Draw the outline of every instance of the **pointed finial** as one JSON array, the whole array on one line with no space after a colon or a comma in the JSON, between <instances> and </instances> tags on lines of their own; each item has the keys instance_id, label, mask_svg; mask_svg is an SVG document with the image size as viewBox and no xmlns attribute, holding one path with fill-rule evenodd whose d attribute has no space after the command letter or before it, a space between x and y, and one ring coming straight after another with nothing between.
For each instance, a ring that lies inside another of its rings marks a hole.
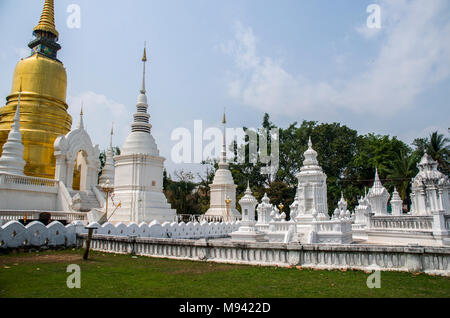
<instances>
[{"instance_id":1,"label":"pointed finial","mask_svg":"<svg viewBox=\"0 0 450 318\"><path fill-rule=\"evenodd\" d=\"M58 38L59 34L55 27L54 8L54 0L45 0L44 6L39 23L36 27L34 27L33 31L41 31L48 32L54 35Z\"/></svg>"},{"instance_id":2,"label":"pointed finial","mask_svg":"<svg viewBox=\"0 0 450 318\"><path fill-rule=\"evenodd\" d=\"M143 55L142 62L147 62L146 47L146 42L144 42L144 51Z\"/></svg>"},{"instance_id":3,"label":"pointed finial","mask_svg":"<svg viewBox=\"0 0 450 318\"><path fill-rule=\"evenodd\" d=\"M146 44L144 44L144 51L142 60L143 64L143 74L142 83L141 94L145 94L146 93L145 84L145 64L147 60L146 51Z\"/></svg>"},{"instance_id":4,"label":"pointed finial","mask_svg":"<svg viewBox=\"0 0 450 318\"><path fill-rule=\"evenodd\" d=\"M312 148L312 143L311 136L309 136L308 147L311 148Z\"/></svg>"},{"instance_id":5,"label":"pointed finial","mask_svg":"<svg viewBox=\"0 0 450 318\"><path fill-rule=\"evenodd\" d=\"M380 181L377 167L376 166L375 177L375 181Z\"/></svg>"},{"instance_id":6,"label":"pointed finial","mask_svg":"<svg viewBox=\"0 0 450 318\"><path fill-rule=\"evenodd\" d=\"M247 188L245 192L247 194L251 194L251 189L250 188L249 181L248 179Z\"/></svg>"},{"instance_id":7,"label":"pointed finial","mask_svg":"<svg viewBox=\"0 0 450 318\"><path fill-rule=\"evenodd\" d=\"M79 119L78 129L84 129L83 111L83 103L82 101L80 112L80 121Z\"/></svg>"},{"instance_id":8,"label":"pointed finial","mask_svg":"<svg viewBox=\"0 0 450 318\"><path fill-rule=\"evenodd\" d=\"M20 128L20 110L21 92L21 87L19 91L18 101L14 118L14 123L15 127Z\"/></svg>"},{"instance_id":9,"label":"pointed finial","mask_svg":"<svg viewBox=\"0 0 450 318\"><path fill-rule=\"evenodd\" d=\"M112 150L112 140L114 132L114 123L112 123L110 134L110 147Z\"/></svg>"},{"instance_id":10,"label":"pointed finial","mask_svg":"<svg viewBox=\"0 0 450 318\"><path fill-rule=\"evenodd\" d=\"M223 119L222 120L222 124L224 124L225 126L226 122L226 116L225 109L224 107Z\"/></svg>"}]
</instances>

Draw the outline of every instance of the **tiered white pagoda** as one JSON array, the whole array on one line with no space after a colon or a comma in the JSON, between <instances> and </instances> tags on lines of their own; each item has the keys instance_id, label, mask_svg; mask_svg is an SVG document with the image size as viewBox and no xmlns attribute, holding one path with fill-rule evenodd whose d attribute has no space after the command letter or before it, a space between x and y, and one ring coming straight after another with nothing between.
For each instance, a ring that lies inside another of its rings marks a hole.
<instances>
[{"instance_id":1,"label":"tiered white pagoda","mask_svg":"<svg viewBox=\"0 0 450 318\"><path fill-rule=\"evenodd\" d=\"M236 191L237 185L235 185L226 157L226 145L225 130L226 118L224 113L223 118L223 134L222 151L218 169L215 174L212 185L210 183L210 207L204 215L210 219L219 219L223 220L240 219L241 215L236 208Z\"/></svg>"},{"instance_id":2,"label":"tiered white pagoda","mask_svg":"<svg viewBox=\"0 0 450 318\"><path fill-rule=\"evenodd\" d=\"M149 121L150 116L147 112L148 106L145 85L145 64L147 60L144 48L144 55L142 59L143 65L143 73L142 86L137 103L137 111L134 115L134 121L131 125L131 131L126 140L120 155L114 157L115 165L114 195L116 202L121 202L121 207L115 211L113 215L108 215L110 222L133 222L138 223L156 220L160 222L169 221L174 221L176 214L176 210L172 209L163 192L163 171L165 158L161 157L154 138L151 133L151 125Z\"/></svg>"},{"instance_id":3,"label":"tiered white pagoda","mask_svg":"<svg viewBox=\"0 0 450 318\"><path fill-rule=\"evenodd\" d=\"M449 197L450 183L448 177L437 170L438 164L430 155L425 154L422 158L418 165L419 172L412 181L412 187L411 200L412 202L411 215L431 215L436 211L450 211Z\"/></svg>"},{"instance_id":4,"label":"tiered white pagoda","mask_svg":"<svg viewBox=\"0 0 450 318\"><path fill-rule=\"evenodd\" d=\"M387 204L390 196L388 192L381 182L378 174L378 170L376 168L374 183L372 187L369 191L367 196L373 212L375 213L375 216L385 216L389 215L387 211Z\"/></svg>"},{"instance_id":5,"label":"tiered white pagoda","mask_svg":"<svg viewBox=\"0 0 450 318\"><path fill-rule=\"evenodd\" d=\"M307 151L304 154L304 161L299 173L296 176L298 180L297 197L295 216L299 232L303 226L309 229L309 226L314 219L319 221L324 220L328 220L327 189L326 181L327 177L319 165L317 158L317 152L312 147L311 137L309 139Z\"/></svg>"}]
</instances>

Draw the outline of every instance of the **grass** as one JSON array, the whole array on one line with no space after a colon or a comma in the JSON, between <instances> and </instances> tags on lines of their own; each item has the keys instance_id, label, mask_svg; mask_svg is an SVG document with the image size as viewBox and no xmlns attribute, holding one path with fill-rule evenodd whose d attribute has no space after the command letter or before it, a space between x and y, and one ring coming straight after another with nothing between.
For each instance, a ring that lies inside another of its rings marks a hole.
<instances>
[{"instance_id":1,"label":"grass","mask_svg":"<svg viewBox=\"0 0 450 318\"><path fill-rule=\"evenodd\" d=\"M59 251L8 254L0 256L0 297L162 297L246 297L250 298L285 297L450 297L450 278L397 272L381 272L381 289L369 289L366 284L368 274L362 271L323 271L302 269L235 265L138 257L91 252L89 261L82 261L82 250L65 250ZM66 279L71 274L66 272L67 265L74 263L81 266L81 289L69 289L66 285Z\"/></svg>"}]
</instances>

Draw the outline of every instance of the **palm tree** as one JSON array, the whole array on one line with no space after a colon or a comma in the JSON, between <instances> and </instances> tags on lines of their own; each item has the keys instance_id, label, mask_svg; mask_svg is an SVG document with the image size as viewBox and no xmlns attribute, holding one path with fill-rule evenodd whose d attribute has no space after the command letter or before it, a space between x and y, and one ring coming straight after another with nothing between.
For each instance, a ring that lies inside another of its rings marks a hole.
<instances>
[{"instance_id":1,"label":"palm tree","mask_svg":"<svg viewBox=\"0 0 450 318\"><path fill-rule=\"evenodd\" d=\"M397 187L399 194L403 201L409 205L409 196L411 179L417 174L418 170L416 166L418 161L416 156L413 155L409 156L406 154L404 150L400 150L400 152L396 153L396 159L392 163L392 168L388 170L388 178L392 180L393 184Z\"/></svg>"},{"instance_id":2,"label":"palm tree","mask_svg":"<svg viewBox=\"0 0 450 318\"><path fill-rule=\"evenodd\" d=\"M426 145L426 149L429 155L435 160L439 163L439 170L448 175L449 175L449 167L450 147L449 143L450 139L445 137L443 134L439 134L436 130L430 136L428 144Z\"/></svg>"}]
</instances>

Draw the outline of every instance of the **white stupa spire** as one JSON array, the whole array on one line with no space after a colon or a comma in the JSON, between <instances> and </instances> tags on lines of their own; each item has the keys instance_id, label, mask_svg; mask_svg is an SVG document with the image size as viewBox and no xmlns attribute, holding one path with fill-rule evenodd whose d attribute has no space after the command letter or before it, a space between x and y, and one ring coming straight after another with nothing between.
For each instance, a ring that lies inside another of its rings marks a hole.
<instances>
[{"instance_id":1,"label":"white stupa spire","mask_svg":"<svg viewBox=\"0 0 450 318\"><path fill-rule=\"evenodd\" d=\"M223 135L221 156L219 161L218 168L214 176L213 183L210 184L211 194L210 207L205 215L211 217L219 217L224 218L228 215L227 206L224 201L228 198L232 199L229 206L231 215L234 218L240 218L240 214L236 207L236 187L226 158L226 141L225 134L226 116L224 111L222 123L223 123Z\"/></svg>"},{"instance_id":2,"label":"white stupa spire","mask_svg":"<svg viewBox=\"0 0 450 318\"><path fill-rule=\"evenodd\" d=\"M80 129L84 129L83 111L83 104L82 102L80 113L80 117L79 122L77 128Z\"/></svg>"},{"instance_id":3,"label":"white stupa spire","mask_svg":"<svg viewBox=\"0 0 450 318\"><path fill-rule=\"evenodd\" d=\"M145 84L146 68L147 56L146 51L146 47L144 47L144 51L142 59L143 65L142 87L141 87L136 106L137 111L134 115L134 120L131 126L132 132L144 132L150 134L151 130L151 124L149 124L150 115L147 113L148 107L146 92Z\"/></svg>"},{"instance_id":4,"label":"white stupa spire","mask_svg":"<svg viewBox=\"0 0 450 318\"><path fill-rule=\"evenodd\" d=\"M109 180L110 184L114 184L115 169L114 166L114 158L113 160L114 153L112 144L113 130L113 125L112 125L110 133L110 144L106 154L105 162L101 175L99 179L99 184L102 184Z\"/></svg>"},{"instance_id":5,"label":"white stupa spire","mask_svg":"<svg viewBox=\"0 0 450 318\"><path fill-rule=\"evenodd\" d=\"M7 140L3 146L3 150L0 159L0 173L6 173L18 175L24 175L24 167L26 163L23 158L24 148L22 141L20 130L20 109L21 93L22 89L20 85L19 95L18 98L18 102L12 126L8 136Z\"/></svg>"},{"instance_id":6,"label":"white stupa spire","mask_svg":"<svg viewBox=\"0 0 450 318\"><path fill-rule=\"evenodd\" d=\"M219 169L227 169L228 167L228 165L226 155L226 115L224 110L224 112L222 121L223 127L223 133L222 148L221 155L219 163Z\"/></svg>"}]
</instances>

